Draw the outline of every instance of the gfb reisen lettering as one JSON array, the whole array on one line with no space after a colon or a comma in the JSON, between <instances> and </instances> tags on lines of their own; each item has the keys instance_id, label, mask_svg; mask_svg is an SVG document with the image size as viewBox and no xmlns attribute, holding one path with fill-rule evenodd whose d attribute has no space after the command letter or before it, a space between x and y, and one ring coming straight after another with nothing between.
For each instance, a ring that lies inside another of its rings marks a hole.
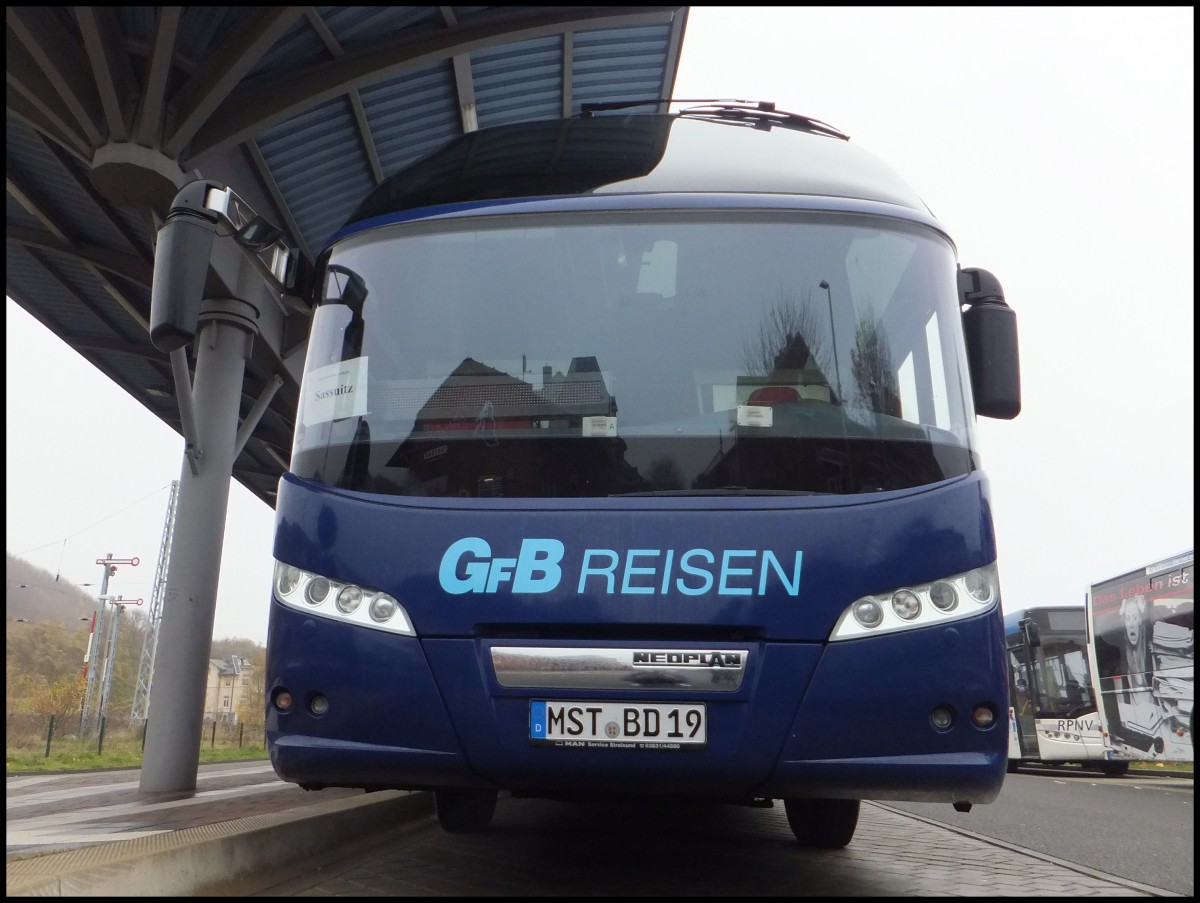
<instances>
[{"instance_id":1,"label":"gfb reisen lettering","mask_svg":"<svg viewBox=\"0 0 1200 903\"><path fill-rule=\"evenodd\" d=\"M768 586L781 587L788 596L799 596L802 550L785 553L756 549L628 549L623 552L601 548L585 548L571 555L562 541L549 538L524 538L515 557L496 556L488 542L480 537L466 537L451 544L441 558L438 579L443 590L454 595L473 593L494 594L500 592L539 594L557 591L567 574L576 594L639 595L664 595L672 592L694 597L711 593L721 596L765 596Z\"/></svg>"}]
</instances>

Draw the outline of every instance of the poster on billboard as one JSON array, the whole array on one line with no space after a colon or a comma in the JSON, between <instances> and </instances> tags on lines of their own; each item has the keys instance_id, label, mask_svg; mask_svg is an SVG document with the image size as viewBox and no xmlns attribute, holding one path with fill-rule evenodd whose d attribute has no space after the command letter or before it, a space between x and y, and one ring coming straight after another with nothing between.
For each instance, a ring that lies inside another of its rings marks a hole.
<instances>
[{"instance_id":1,"label":"poster on billboard","mask_svg":"<svg viewBox=\"0 0 1200 903\"><path fill-rule=\"evenodd\" d=\"M1192 550L1138 570L1092 585L1089 597L1095 675L1101 700L1101 711L1114 755L1120 758L1177 761L1193 761L1192 729L1194 638L1194 560Z\"/></svg>"}]
</instances>

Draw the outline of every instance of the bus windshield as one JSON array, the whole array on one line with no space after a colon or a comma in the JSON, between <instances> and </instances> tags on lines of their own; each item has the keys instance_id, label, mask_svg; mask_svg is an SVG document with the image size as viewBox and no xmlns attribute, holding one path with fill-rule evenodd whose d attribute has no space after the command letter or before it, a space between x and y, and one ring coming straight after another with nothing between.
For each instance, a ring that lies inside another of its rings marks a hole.
<instances>
[{"instance_id":1,"label":"bus windshield","mask_svg":"<svg viewBox=\"0 0 1200 903\"><path fill-rule=\"evenodd\" d=\"M932 229L874 215L776 211L691 211L565 211L531 218L500 213L388 224L353 234L336 244L321 262L319 306L314 317L292 459L292 472L332 486L394 495L552 498L647 494L781 493L842 495L919 487L975 470L973 411L961 334L953 247Z\"/></svg>"},{"instance_id":2,"label":"bus windshield","mask_svg":"<svg viewBox=\"0 0 1200 903\"><path fill-rule=\"evenodd\" d=\"M1016 629L1009 632L1007 642L1013 679L1014 703L1019 717L1029 710L1035 718L1077 718L1083 713L1096 711L1096 704L1088 665L1085 619L1083 608L1075 610L1044 609L1028 611Z\"/></svg>"}]
</instances>

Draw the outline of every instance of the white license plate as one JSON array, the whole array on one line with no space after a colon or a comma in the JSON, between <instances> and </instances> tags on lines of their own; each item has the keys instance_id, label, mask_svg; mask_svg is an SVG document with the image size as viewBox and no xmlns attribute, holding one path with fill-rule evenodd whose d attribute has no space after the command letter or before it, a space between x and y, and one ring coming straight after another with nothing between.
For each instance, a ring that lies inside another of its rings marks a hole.
<instances>
[{"instance_id":1,"label":"white license plate","mask_svg":"<svg viewBox=\"0 0 1200 903\"><path fill-rule=\"evenodd\" d=\"M704 746L707 741L707 720L705 704L531 700L530 705L530 742L566 747L595 748L635 746L641 748L673 749Z\"/></svg>"}]
</instances>

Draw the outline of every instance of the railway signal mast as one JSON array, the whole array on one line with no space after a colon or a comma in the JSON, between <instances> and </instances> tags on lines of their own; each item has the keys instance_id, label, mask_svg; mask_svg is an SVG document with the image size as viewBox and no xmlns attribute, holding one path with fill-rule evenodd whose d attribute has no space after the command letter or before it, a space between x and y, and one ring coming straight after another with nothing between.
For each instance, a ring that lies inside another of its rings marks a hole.
<instances>
[{"instance_id":1,"label":"railway signal mast","mask_svg":"<svg viewBox=\"0 0 1200 903\"><path fill-rule=\"evenodd\" d=\"M136 557L128 559L114 559L110 552L105 558L96 560L96 564L103 566L102 577L85 666L86 674L86 686L80 726L80 736L87 736L101 716L99 698L102 684L97 681L97 674L107 667L105 632L107 626L106 603L115 600L108 592L108 581L117 571L117 565L138 566L140 559ZM114 642L106 644L115 651L115 635Z\"/></svg>"}]
</instances>

